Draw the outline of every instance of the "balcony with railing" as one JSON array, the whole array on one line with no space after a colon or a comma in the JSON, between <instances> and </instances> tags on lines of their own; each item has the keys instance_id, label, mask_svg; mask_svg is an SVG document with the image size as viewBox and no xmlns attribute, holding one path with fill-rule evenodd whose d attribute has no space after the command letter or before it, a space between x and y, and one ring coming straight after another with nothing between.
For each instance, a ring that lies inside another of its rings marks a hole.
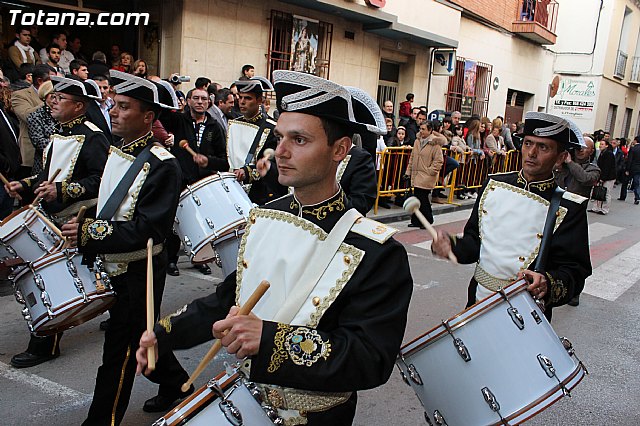
<instances>
[{"instance_id":1,"label":"balcony with railing","mask_svg":"<svg viewBox=\"0 0 640 426\"><path fill-rule=\"evenodd\" d=\"M626 70L628 55L620 50L618 50L617 55L614 73L614 77L621 79L624 79L626 75Z\"/></svg>"},{"instance_id":2,"label":"balcony with railing","mask_svg":"<svg viewBox=\"0 0 640 426\"><path fill-rule=\"evenodd\" d=\"M519 0L517 18L512 24L512 32L517 34L541 45L550 45L555 44L556 40L556 34L555 34L559 5L556 0Z\"/></svg>"},{"instance_id":3,"label":"balcony with railing","mask_svg":"<svg viewBox=\"0 0 640 426\"><path fill-rule=\"evenodd\" d=\"M629 80L629 84L640 85L640 56L634 56L632 60L632 68L631 75Z\"/></svg>"}]
</instances>

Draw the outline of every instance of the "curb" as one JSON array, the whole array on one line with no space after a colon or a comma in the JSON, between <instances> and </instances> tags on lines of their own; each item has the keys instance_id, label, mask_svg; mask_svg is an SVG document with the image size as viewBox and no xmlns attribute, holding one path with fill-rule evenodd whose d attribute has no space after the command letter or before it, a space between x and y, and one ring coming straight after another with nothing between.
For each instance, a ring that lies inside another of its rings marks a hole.
<instances>
[{"instance_id":1,"label":"curb","mask_svg":"<svg viewBox=\"0 0 640 426\"><path fill-rule=\"evenodd\" d=\"M410 215L403 210L398 209L398 213L390 213L386 215L382 216L369 216L369 218L385 224L393 223L394 222L405 221L410 219ZM469 203L458 205L449 204L447 205L438 205L442 207L433 208L433 215L435 216L461 210L470 210L474 207L475 202L473 203Z\"/></svg>"}]
</instances>

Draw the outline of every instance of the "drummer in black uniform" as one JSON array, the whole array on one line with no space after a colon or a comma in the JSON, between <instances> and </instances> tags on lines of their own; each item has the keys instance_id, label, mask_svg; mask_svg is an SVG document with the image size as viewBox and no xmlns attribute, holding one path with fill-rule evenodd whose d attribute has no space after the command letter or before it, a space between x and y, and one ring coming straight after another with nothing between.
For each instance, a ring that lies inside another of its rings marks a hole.
<instances>
[{"instance_id":1,"label":"drummer in black uniform","mask_svg":"<svg viewBox=\"0 0 640 426\"><path fill-rule=\"evenodd\" d=\"M389 378L402 341L412 289L412 283L406 250L391 237L397 230L364 217L354 209L336 179L337 166L348 154L353 133L374 132L380 134L386 131L380 109L370 97L315 76L291 71L274 71L274 79L280 116L275 132L278 142L275 156L281 185L293 187L293 193L251 211L247 227L241 244L237 270L219 284L214 294L197 300L159 321L152 334L144 333L137 355L139 372L146 366L146 348L156 341L161 355L176 349L188 348L212 339L212 330L219 339L224 329L231 329L221 343L239 358L248 357L241 370L257 383L266 403L275 407L288 425L347 425L352 423L357 401L356 391L380 386ZM262 279L269 280L271 287L249 316L235 316L238 308L233 304L243 305ZM262 158L256 166L262 175L275 165Z\"/></svg>"},{"instance_id":2,"label":"drummer in black uniform","mask_svg":"<svg viewBox=\"0 0 640 426\"><path fill-rule=\"evenodd\" d=\"M270 80L257 76L250 79L236 81L234 85L238 88L239 108L243 115L237 119L229 121L229 128L227 134L227 149L230 168L235 174L239 182L250 185L249 198L258 205L262 205L287 193L287 189L278 183L276 167L272 167L264 177L256 170L256 163L262 158L266 148L275 149L276 141L273 132L276 123L261 108L264 92L273 90Z\"/></svg>"},{"instance_id":3,"label":"drummer in black uniform","mask_svg":"<svg viewBox=\"0 0 640 426\"><path fill-rule=\"evenodd\" d=\"M79 249L87 257L100 255L118 297L116 303L110 310L110 321L105 336L102 364L98 370L93 399L85 425L118 425L122 420L129 401L136 366L135 355L140 335L145 328L147 259L146 246L148 238L153 238L154 313L159 311L166 276L167 256L165 241L171 230L177 207L180 185L180 169L176 159L152 137L151 127L161 108L177 109L177 99L171 86L165 82L157 83L117 71L111 70L111 76L116 94L114 107L110 111L113 134L123 138L111 149L105 168L99 192L96 218L87 218L79 223L73 220L63 226L63 233L76 242ZM160 359L156 370L148 379L160 384L159 395L147 401L143 408L147 411L163 410L176 400L186 395L179 390L188 376L171 352Z\"/></svg>"},{"instance_id":4,"label":"drummer in black uniform","mask_svg":"<svg viewBox=\"0 0 640 426\"><path fill-rule=\"evenodd\" d=\"M82 206L95 210L101 177L109 150L109 141L98 127L88 120L85 114L91 103L101 99L99 87L92 79L83 81L53 76L52 80L54 85L53 104L51 115L61 123L59 131L51 135L44 170L38 175L12 182L8 186L7 191L14 196L19 192L42 197L41 205L45 212L50 215L55 224L59 226L78 212ZM11 364L17 368L31 367L59 356L60 352L59 344L62 333L47 337L31 337L27 350L11 358ZM47 183L58 168L62 170L51 185Z\"/></svg>"},{"instance_id":5,"label":"drummer in black uniform","mask_svg":"<svg viewBox=\"0 0 640 426\"><path fill-rule=\"evenodd\" d=\"M533 270L544 235L543 231L549 204L557 187L553 173L554 168L564 161L570 147L581 148L584 143L578 136L579 129L572 131L570 123L560 117L544 113L530 112L525 115L525 129L522 150L522 170L515 172L492 175L484 185L479 195L461 239L438 230L438 241L432 243L432 251L445 258L451 249L461 264L476 263L476 270L469 286L467 306L470 306L517 279L523 277L530 282L528 289L533 296L543 300L546 305L545 315L551 320L551 308L567 303L575 295L582 291L586 279L592 272L589 249L586 209L588 200L584 197L568 192L562 194L554 225L555 229L551 237L547 261L539 270Z\"/></svg>"}]
</instances>

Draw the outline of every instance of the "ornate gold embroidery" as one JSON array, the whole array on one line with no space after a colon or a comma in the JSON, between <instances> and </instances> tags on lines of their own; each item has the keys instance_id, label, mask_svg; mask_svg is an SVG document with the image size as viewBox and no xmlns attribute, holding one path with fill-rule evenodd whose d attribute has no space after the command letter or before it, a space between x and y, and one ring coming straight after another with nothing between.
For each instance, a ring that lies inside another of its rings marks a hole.
<instances>
[{"instance_id":1,"label":"ornate gold embroidery","mask_svg":"<svg viewBox=\"0 0 640 426\"><path fill-rule=\"evenodd\" d=\"M88 243L89 237L88 227L94 222L94 219L85 219L82 225L80 243L81 241L81 246L85 246Z\"/></svg>"},{"instance_id":2,"label":"ornate gold embroidery","mask_svg":"<svg viewBox=\"0 0 640 426\"><path fill-rule=\"evenodd\" d=\"M291 210L295 210L299 208L299 204L295 201L295 198L291 200L290 207Z\"/></svg>"},{"instance_id":3,"label":"ornate gold embroidery","mask_svg":"<svg viewBox=\"0 0 640 426\"><path fill-rule=\"evenodd\" d=\"M128 212L124 216L124 220L132 220L135 208L140 191L145 182L150 169L150 164L146 161L142 169L143 176L140 181L133 194L132 195L132 200Z\"/></svg>"},{"instance_id":4,"label":"ornate gold embroidery","mask_svg":"<svg viewBox=\"0 0 640 426\"><path fill-rule=\"evenodd\" d=\"M561 280L554 280L552 276L546 271L545 274L549 280L548 289L549 294L551 303L557 303L561 300L566 297L568 289Z\"/></svg>"},{"instance_id":5,"label":"ornate gold embroidery","mask_svg":"<svg viewBox=\"0 0 640 426\"><path fill-rule=\"evenodd\" d=\"M167 334L171 333L172 326L171 319L182 314L182 313L186 312L187 308L187 305L185 305L177 311L171 314L166 316L160 320L159 319L158 324L164 328Z\"/></svg>"},{"instance_id":6,"label":"ornate gold embroidery","mask_svg":"<svg viewBox=\"0 0 640 426\"><path fill-rule=\"evenodd\" d=\"M339 164L337 172L336 181L339 183L346 169L351 158L351 155L347 155L343 161Z\"/></svg>"},{"instance_id":7,"label":"ornate gold embroidery","mask_svg":"<svg viewBox=\"0 0 640 426\"><path fill-rule=\"evenodd\" d=\"M539 190L537 191L543 192L556 186L554 179L552 181L536 183L529 184L530 188L532 188Z\"/></svg>"},{"instance_id":8,"label":"ornate gold embroidery","mask_svg":"<svg viewBox=\"0 0 640 426\"><path fill-rule=\"evenodd\" d=\"M97 240L102 240L113 233L113 226L105 220L96 220L87 226L87 232L90 238ZM83 226L84 229L84 223Z\"/></svg>"},{"instance_id":9,"label":"ornate gold embroidery","mask_svg":"<svg viewBox=\"0 0 640 426\"><path fill-rule=\"evenodd\" d=\"M274 373L288 357L287 352L284 347L285 339L285 335L291 331L291 326L287 324L277 323L277 331L274 337L274 347L269 366L268 365L267 371L270 373Z\"/></svg>"},{"instance_id":10,"label":"ornate gold embroidery","mask_svg":"<svg viewBox=\"0 0 640 426\"><path fill-rule=\"evenodd\" d=\"M137 148L146 146L148 142L152 139L153 135L150 131L149 133L142 137L133 141L128 144L121 146L121 150L126 153L133 153Z\"/></svg>"},{"instance_id":11,"label":"ornate gold embroidery","mask_svg":"<svg viewBox=\"0 0 640 426\"><path fill-rule=\"evenodd\" d=\"M292 362L296 365L310 367L314 364L321 358L327 360L331 352L331 344L322 340L322 338L316 330L305 327L297 327L294 331L290 332L285 338L284 345Z\"/></svg>"},{"instance_id":12,"label":"ornate gold embroidery","mask_svg":"<svg viewBox=\"0 0 640 426\"><path fill-rule=\"evenodd\" d=\"M387 231L387 227L383 225L380 225L378 226L372 230L373 233L379 235L379 234L383 234Z\"/></svg>"},{"instance_id":13,"label":"ornate gold embroidery","mask_svg":"<svg viewBox=\"0 0 640 426\"><path fill-rule=\"evenodd\" d=\"M80 183L74 182L67 183L66 180L62 182L62 191L72 198L78 198L84 194L86 190Z\"/></svg>"},{"instance_id":14,"label":"ornate gold embroidery","mask_svg":"<svg viewBox=\"0 0 640 426\"><path fill-rule=\"evenodd\" d=\"M86 121L86 117L82 115L74 119L64 123L60 123L63 130L69 130L76 125L81 124L85 121Z\"/></svg>"},{"instance_id":15,"label":"ornate gold embroidery","mask_svg":"<svg viewBox=\"0 0 640 426\"><path fill-rule=\"evenodd\" d=\"M344 211L345 207L344 200L342 195L337 199L328 204L324 204L311 210L305 209L301 210L304 214L308 214L314 216L319 220L323 220L327 217L328 213L335 211Z\"/></svg>"}]
</instances>

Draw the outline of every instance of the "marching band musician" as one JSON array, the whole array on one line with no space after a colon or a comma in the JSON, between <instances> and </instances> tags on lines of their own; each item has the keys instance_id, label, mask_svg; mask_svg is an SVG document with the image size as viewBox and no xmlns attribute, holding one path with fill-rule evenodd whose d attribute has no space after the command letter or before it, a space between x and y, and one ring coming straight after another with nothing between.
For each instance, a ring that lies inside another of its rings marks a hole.
<instances>
[{"instance_id":1,"label":"marching band musician","mask_svg":"<svg viewBox=\"0 0 640 426\"><path fill-rule=\"evenodd\" d=\"M88 120L85 115L90 104L102 98L98 85L92 80L83 81L52 76L54 90L51 114L60 124L60 131L51 135L49 144L45 154L45 168L39 175L12 182L6 188L13 197L19 192L30 192L42 198L42 209L52 217L55 224L59 226L79 211L82 205L90 209L96 205L100 180L106 161L109 149L109 141L98 127ZM60 352L59 344L62 333L46 337L31 337L28 348L25 352L15 355L11 360L11 364L17 368L31 367L59 356ZM47 183L53 176L57 168L62 170L51 184Z\"/></svg>"},{"instance_id":2,"label":"marching band musician","mask_svg":"<svg viewBox=\"0 0 640 426\"><path fill-rule=\"evenodd\" d=\"M102 362L98 370L92 404L84 425L118 425L123 419L129 400L135 372L135 353L140 335L146 326L146 246L148 238L153 238L154 313L159 311L166 275L167 255L164 243L171 230L177 207L181 176L177 160L152 137L151 126L162 108L177 109L176 94L166 81L157 83L111 69L115 92L115 104L110 113L113 133L122 138L110 151L100 186L96 219L87 218L78 223L73 219L62 227L63 234L76 243L80 251L87 256L100 256L110 277L111 284L118 296L115 304L110 310L110 323L106 332ZM148 379L160 384L159 395L147 401L143 410L154 411L184 396L179 387L189 378L172 353L159 359L158 368Z\"/></svg>"},{"instance_id":3,"label":"marching band musician","mask_svg":"<svg viewBox=\"0 0 640 426\"><path fill-rule=\"evenodd\" d=\"M551 237L547 261L543 271L532 270L540 248L547 211L557 185L552 171L564 161L570 147L581 149L585 143L576 127L572 132L570 123L563 118L546 113L528 112L525 116L525 129L522 150L522 167L521 171L491 175L479 194L461 239L438 230L438 241L432 244L432 252L445 258L451 250L461 264L478 263L469 287L467 307L484 298L522 277L530 282L528 289L533 296L546 302L545 316L551 320L551 308L567 303L575 295L582 291L586 279L592 272L589 250L587 217L586 212L587 198L568 192L563 193L556 216L555 229Z\"/></svg>"},{"instance_id":4,"label":"marching band musician","mask_svg":"<svg viewBox=\"0 0 640 426\"><path fill-rule=\"evenodd\" d=\"M312 75L291 71L274 71L274 79L280 117L275 129L277 144L275 155L281 185L293 187L293 193L252 210L239 252L237 271L229 275L211 295L197 300L159 321L151 333L144 332L137 355L139 373L146 369L148 347L156 343L161 355L176 349L188 348L212 339L212 332L230 352L240 358L248 357L241 368L251 381L256 382L266 402L275 407L287 425L348 425L352 423L357 401L356 391L380 386L388 380L402 341L412 289L412 282L405 248L391 237L396 230L364 217L354 209L336 179L337 166L348 154L353 133L374 132L380 134L386 131L381 111L372 98L365 94ZM237 317L235 304L243 305L263 278L272 285L250 315ZM276 165L262 158L256 165L262 176Z\"/></svg>"},{"instance_id":5,"label":"marching band musician","mask_svg":"<svg viewBox=\"0 0 640 426\"><path fill-rule=\"evenodd\" d=\"M241 80L234 82L238 90L239 102L239 108L243 115L237 119L229 121L229 127L227 135L227 149L230 168L235 174L239 182L251 185L249 196L252 202L262 205L287 193L287 189L278 183L276 167L272 167L264 177L256 169L256 164L263 156L265 149L275 149L276 141L273 132L276 123L262 110L263 92L268 91L274 91L271 82L263 77L256 76L246 80Z\"/></svg>"}]
</instances>

